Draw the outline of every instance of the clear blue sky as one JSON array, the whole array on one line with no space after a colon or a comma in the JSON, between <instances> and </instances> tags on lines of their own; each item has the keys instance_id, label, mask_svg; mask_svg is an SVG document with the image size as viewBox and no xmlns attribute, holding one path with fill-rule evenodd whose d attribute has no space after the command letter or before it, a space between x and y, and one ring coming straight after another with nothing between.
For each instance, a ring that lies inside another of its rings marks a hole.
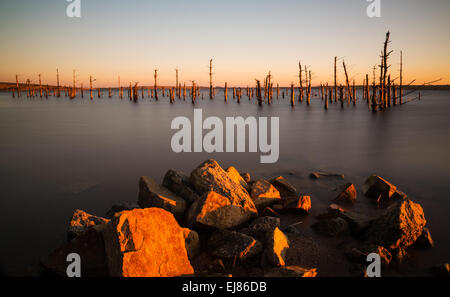
<instances>
[{"instance_id":1,"label":"clear blue sky","mask_svg":"<svg viewBox=\"0 0 450 297\"><path fill-rule=\"evenodd\" d=\"M96 76L99 85L116 84L118 74L123 82L138 81L142 84L152 84L153 69L159 68L161 84L171 84L174 80L174 67L180 67L180 80L188 82L193 79L202 84L208 83L208 59L215 58L215 82L220 86L227 80L229 85L254 84L254 78L262 78L271 69L275 81L286 85L296 81L298 59L312 68L313 84L332 80L334 56L343 57L348 65L350 76L360 83L366 73L371 74L371 67L379 62L378 56L387 30L391 31L392 66L393 76L398 72L399 52L403 49L406 80L416 78L421 82L443 77L442 83L450 83L450 31L450 0L381 0L381 18L368 18L366 14L367 0L279 0L275 1L261 0L160 0L81 0L81 19L68 19L65 11L68 4L65 0L0 0L0 81L14 81L16 72L23 79L37 80L38 73L42 73L44 81L54 84L56 67L60 69L63 82L70 83L73 69L77 70L77 80L87 84L89 75Z\"/></svg>"}]
</instances>

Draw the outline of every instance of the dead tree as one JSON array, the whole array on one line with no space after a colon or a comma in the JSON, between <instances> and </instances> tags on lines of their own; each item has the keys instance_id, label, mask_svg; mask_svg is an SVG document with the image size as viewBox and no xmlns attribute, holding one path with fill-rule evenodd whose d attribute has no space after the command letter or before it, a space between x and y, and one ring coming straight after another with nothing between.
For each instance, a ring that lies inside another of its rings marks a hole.
<instances>
[{"instance_id":1,"label":"dead tree","mask_svg":"<svg viewBox=\"0 0 450 297\"><path fill-rule=\"evenodd\" d=\"M399 93L399 100L400 106L402 103L402 98L403 78L402 74L403 70L402 55L402 50L400 53L400 72Z\"/></svg>"},{"instance_id":2,"label":"dead tree","mask_svg":"<svg viewBox=\"0 0 450 297\"><path fill-rule=\"evenodd\" d=\"M213 89L212 74L213 76L212 70L213 66L212 68L212 63L213 59L210 59L209 73L210 81L210 99L213 99Z\"/></svg>"},{"instance_id":3,"label":"dead tree","mask_svg":"<svg viewBox=\"0 0 450 297\"><path fill-rule=\"evenodd\" d=\"M226 103L227 101L228 93L227 82L225 82L224 93L224 97Z\"/></svg>"},{"instance_id":4,"label":"dead tree","mask_svg":"<svg viewBox=\"0 0 450 297\"><path fill-rule=\"evenodd\" d=\"M294 92L295 93L294 89L294 85L295 84L291 83L291 106L293 107L295 104L295 96Z\"/></svg>"},{"instance_id":5,"label":"dead tree","mask_svg":"<svg viewBox=\"0 0 450 297\"><path fill-rule=\"evenodd\" d=\"M57 77L57 95L55 96L60 97L60 92L59 77L59 71L60 70L56 69Z\"/></svg>"},{"instance_id":6,"label":"dead tree","mask_svg":"<svg viewBox=\"0 0 450 297\"><path fill-rule=\"evenodd\" d=\"M261 88L260 81L256 79L255 78L257 85L256 92L256 96L258 101L258 105L261 106L262 104L262 99Z\"/></svg>"},{"instance_id":7,"label":"dead tree","mask_svg":"<svg viewBox=\"0 0 450 297\"><path fill-rule=\"evenodd\" d=\"M40 98L42 98L42 85L41 78L41 74L37 75L39 76L39 86Z\"/></svg>"},{"instance_id":8,"label":"dead tree","mask_svg":"<svg viewBox=\"0 0 450 297\"><path fill-rule=\"evenodd\" d=\"M155 69L154 72L154 85L155 99L158 100L157 85L157 71L159 70Z\"/></svg>"},{"instance_id":9,"label":"dead tree","mask_svg":"<svg viewBox=\"0 0 450 297\"><path fill-rule=\"evenodd\" d=\"M343 59L343 66L345 74L346 79L347 93L348 95L350 100L352 100L352 93L351 93L349 81L347 72L345 62Z\"/></svg>"},{"instance_id":10,"label":"dead tree","mask_svg":"<svg viewBox=\"0 0 450 297\"><path fill-rule=\"evenodd\" d=\"M335 56L334 61L334 94L335 102L337 102L337 56Z\"/></svg>"}]
</instances>

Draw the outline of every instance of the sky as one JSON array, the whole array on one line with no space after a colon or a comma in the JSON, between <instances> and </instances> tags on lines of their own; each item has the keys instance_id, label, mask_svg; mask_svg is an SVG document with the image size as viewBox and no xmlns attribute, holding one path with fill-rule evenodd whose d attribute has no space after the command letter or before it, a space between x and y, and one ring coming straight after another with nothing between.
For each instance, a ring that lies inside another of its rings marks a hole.
<instances>
[{"instance_id":1,"label":"sky","mask_svg":"<svg viewBox=\"0 0 450 297\"><path fill-rule=\"evenodd\" d=\"M312 70L312 85L333 81L333 57L339 57L338 80L344 84L343 59L346 63L350 78L360 85L366 73L372 78L372 66L378 65L386 31L391 31L391 48L390 69L392 78L398 77L401 49L403 53L404 82L415 79L418 84L442 78L439 84L450 84L450 0L381 0L381 18L369 18L365 11L370 3L365 0L156 0L81 0L81 18L68 18L65 9L70 3L65 0L0 0L0 81L13 82L17 73L19 80L37 82L41 72L44 84L56 84L56 67L60 72L62 84L71 84L74 68L77 82L88 86L90 74L96 79L95 86L117 86L119 74L123 86L135 81L142 85L153 85L153 71L157 68L159 85L175 85L175 68L179 68L179 81L191 85L191 79L204 86L209 84L209 60L213 58L214 85L243 86L255 84L255 78L263 80L270 69L274 82L283 85L298 84L298 61Z\"/></svg>"}]
</instances>

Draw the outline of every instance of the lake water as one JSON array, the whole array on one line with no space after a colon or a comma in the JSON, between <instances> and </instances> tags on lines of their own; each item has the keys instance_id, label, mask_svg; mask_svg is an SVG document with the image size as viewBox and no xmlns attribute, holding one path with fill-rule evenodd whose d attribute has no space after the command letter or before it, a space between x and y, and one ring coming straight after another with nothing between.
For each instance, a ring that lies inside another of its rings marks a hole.
<instances>
[{"instance_id":1,"label":"lake water","mask_svg":"<svg viewBox=\"0 0 450 297\"><path fill-rule=\"evenodd\" d=\"M317 97L313 98L310 107L304 102L292 109L288 99L275 99L273 104L260 107L243 96L239 105L233 100L230 91L227 105L220 90L213 101L209 100L206 91L203 100L198 98L195 108L203 108L203 117L218 116L224 121L226 116L276 116L280 118L280 157L276 164L259 164L260 153L172 153L170 143L174 130L169 129L172 119L177 116L193 117L193 106L188 99L169 104L167 97L157 100L146 98L134 103L114 96L91 100L78 98L71 100L66 97L43 99L38 98L28 99L23 92L21 99L13 99L10 93L0 92L0 191L2 244L0 248L0 263L4 274L21 273L28 266L38 263L39 257L48 253L64 240L69 219L73 210L79 208L96 215L104 215L112 204L124 201L137 202L138 178L145 174L161 181L168 168L178 168L188 173L205 159L214 158L224 167L232 165L257 177L267 177L282 173L304 193L311 194L314 212L322 211L336 194L324 186L308 179L309 171L320 170L342 173L357 186L359 195L355 209L376 211L374 205L361 194L361 186L369 175L376 173L394 183L412 199L421 204L436 244L436 249L421 252L413 259L419 275L427 266L450 261L449 227L450 223L450 91L422 91L422 99L373 114L362 100L343 109L336 102L324 110L322 101Z\"/></svg>"}]
</instances>

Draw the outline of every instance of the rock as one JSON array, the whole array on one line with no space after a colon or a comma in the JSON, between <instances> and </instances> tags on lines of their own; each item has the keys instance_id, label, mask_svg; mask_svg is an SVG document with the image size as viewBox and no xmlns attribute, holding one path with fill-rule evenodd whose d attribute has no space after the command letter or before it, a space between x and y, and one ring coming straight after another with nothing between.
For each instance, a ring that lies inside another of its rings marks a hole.
<instances>
[{"instance_id":1,"label":"rock","mask_svg":"<svg viewBox=\"0 0 450 297\"><path fill-rule=\"evenodd\" d=\"M353 234L358 236L362 231L368 227L373 219L372 218L362 214L355 212L349 211L345 211L341 210L341 211L334 212L336 216L341 218L345 220L349 226L350 229Z\"/></svg>"},{"instance_id":2,"label":"rock","mask_svg":"<svg viewBox=\"0 0 450 297\"><path fill-rule=\"evenodd\" d=\"M178 196L173 193L164 187L159 185L151 178L144 176L142 176L139 181L139 193L138 202L139 206L143 208L158 207L169 211L178 217L182 216L186 208L186 204L185 200Z\"/></svg>"},{"instance_id":3,"label":"rock","mask_svg":"<svg viewBox=\"0 0 450 297\"><path fill-rule=\"evenodd\" d=\"M422 231L422 233L418 238L415 244L421 247L428 248L433 248L434 246L434 242L432 238L431 233L427 227L424 227Z\"/></svg>"},{"instance_id":4,"label":"rock","mask_svg":"<svg viewBox=\"0 0 450 297\"><path fill-rule=\"evenodd\" d=\"M274 177L269 180L269 182L279 191L282 198L286 197L297 196L298 196L298 193L295 187L288 182L284 177L280 176L276 177Z\"/></svg>"},{"instance_id":5,"label":"rock","mask_svg":"<svg viewBox=\"0 0 450 297\"><path fill-rule=\"evenodd\" d=\"M248 191L249 187L247 183L239 173L233 166L230 166L226 171L230 177L235 183L239 184L245 189Z\"/></svg>"},{"instance_id":6,"label":"rock","mask_svg":"<svg viewBox=\"0 0 450 297\"><path fill-rule=\"evenodd\" d=\"M199 199L199 196L191 186L189 180L189 176L180 171L173 169L169 169L165 175L163 180L162 185L171 191L185 200L186 202L191 203Z\"/></svg>"},{"instance_id":7,"label":"rock","mask_svg":"<svg viewBox=\"0 0 450 297\"><path fill-rule=\"evenodd\" d=\"M103 234L105 245L106 257L110 275L115 277L119 276L130 277L165 277L191 275L194 273L193 269L189 261L185 245L185 237L182 229L174 218L173 214L161 208L146 208L144 209L136 209L119 213L109 222L103 230Z\"/></svg>"},{"instance_id":8,"label":"rock","mask_svg":"<svg viewBox=\"0 0 450 297\"><path fill-rule=\"evenodd\" d=\"M284 229L283 228L283 232L288 236L289 239L289 236L294 236L301 235L301 233L298 229L297 226L303 222L300 222L290 225Z\"/></svg>"},{"instance_id":9,"label":"rock","mask_svg":"<svg viewBox=\"0 0 450 297\"><path fill-rule=\"evenodd\" d=\"M200 239L198 234L196 231L188 229L189 228L182 228L183 230L183 234L185 241L185 245L188 257L191 261L200 253Z\"/></svg>"},{"instance_id":10,"label":"rock","mask_svg":"<svg viewBox=\"0 0 450 297\"><path fill-rule=\"evenodd\" d=\"M313 224L311 227L318 232L324 235L334 237L344 233L348 231L349 227L347 223L344 219L340 218L331 218L333 219L329 219L321 220Z\"/></svg>"},{"instance_id":11,"label":"rock","mask_svg":"<svg viewBox=\"0 0 450 297\"><path fill-rule=\"evenodd\" d=\"M282 266L284 267L280 267L274 268L264 274L264 277L316 277L317 275L317 271L315 268L311 269L304 268L299 266Z\"/></svg>"},{"instance_id":12,"label":"rock","mask_svg":"<svg viewBox=\"0 0 450 297\"><path fill-rule=\"evenodd\" d=\"M363 188L366 196L372 198L379 200L382 199L390 199L395 194L397 190L396 186L393 185L384 179L376 175L372 175L366 180L364 185Z\"/></svg>"},{"instance_id":13,"label":"rock","mask_svg":"<svg viewBox=\"0 0 450 297\"><path fill-rule=\"evenodd\" d=\"M256 238L262 241L266 240L266 235L271 232L278 227L280 227L280 218L276 217L266 216L262 217L259 217L252 221L252 223L247 227L243 233Z\"/></svg>"},{"instance_id":14,"label":"rock","mask_svg":"<svg viewBox=\"0 0 450 297\"><path fill-rule=\"evenodd\" d=\"M306 213L308 213L311 208L311 200L310 196L298 196L296 197L292 197L283 201L283 210L292 211L300 211Z\"/></svg>"},{"instance_id":15,"label":"rock","mask_svg":"<svg viewBox=\"0 0 450 297\"><path fill-rule=\"evenodd\" d=\"M250 173L246 172L244 173L241 174L241 175L244 180L247 184L251 182L251 177Z\"/></svg>"},{"instance_id":16,"label":"rock","mask_svg":"<svg viewBox=\"0 0 450 297\"><path fill-rule=\"evenodd\" d=\"M213 191L210 191L205 194L198 200L192 204L188 211L187 218L187 222L190 226L194 225L222 229L226 229L236 227L246 222L256 216L256 209L253 203L250 199L246 200L238 200L227 197Z\"/></svg>"},{"instance_id":17,"label":"rock","mask_svg":"<svg viewBox=\"0 0 450 297\"><path fill-rule=\"evenodd\" d=\"M286 254L289 247L289 241L286 235L285 235L280 229L276 228L270 232L267 236L266 243L263 255L263 266L268 265L281 266L285 265Z\"/></svg>"},{"instance_id":18,"label":"rock","mask_svg":"<svg viewBox=\"0 0 450 297\"><path fill-rule=\"evenodd\" d=\"M421 234L426 223L422 207L418 204L407 199L398 202L390 207L385 214L374 220L362 235L362 239L368 242L383 246L389 249L395 249L399 247L407 247L413 244Z\"/></svg>"},{"instance_id":19,"label":"rock","mask_svg":"<svg viewBox=\"0 0 450 297\"><path fill-rule=\"evenodd\" d=\"M267 181L263 179L259 179L252 185L251 192L251 197L257 209L262 209L275 203L281 201L280 193L274 186Z\"/></svg>"},{"instance_id":20,"label":"rock","mask_svg":"<svg viewBox=\"0 0 450 297\"><path fill-rule=\"evenodd\" d=\"M91 227L107 223L110 221L104 218L95 216L87 213L82 210L76 209L72 215L69 225L68 230L68 236L69 240L79 235Z\"/></svg>"},{"instance_id":21,"label":"rock","mask_svg":"<svg viewBox=\"0 0 450 297\"><path fill-rule=\"evenodd\" d=\"M357 193L355 187L352 183L348 183L343 185L338 189L339 195L338 193L337 197L333 200L340 203L353 203L355 202L357 197Z\"/></svg>"},{"instance_id":22,"label":"rock","mask_svg":"<svg viewBox=\"0 0 450 297\"><path fill-rule=\"evenodd\" d=\"M360 245L362 246L354 247L344 253L351 261L362 264L367 264L367 256L372 253L375 253L379 255L382 264L387 265L392 261L392 256L390 252L382 246L372 245Z\"/></svg>"},{"instance_id":23,"label":"rock","mask_svg":"<svg viewBox=\"0 0 450 297\"><path fill-rule=\"evenodd\" d=\"M245 208L257 213L256 209L247 192L242 186L231 179L227 172L225 172L215 160L210 159L204 162L198 167L191 172L190 179L191 183L196 191L202 195L211 191L211 190L223 196L228 197L232 205L240 205Z\"/></svg>"},{"instance_id":24,"label":"rock","mask_svg":"<svg viewBox=\"0 0 450 297\"><path fill-rule=\"evenodd\" d=\"M88 229L70 241L65 243L56 249L47 256L41 259L40 263L43 268L58 275L66 277L67 275L66 270L69 263L67 261L67 256L72 253L76 253L80 255L81 261L81 277L105 277L109 275L105 253L105 248L102 236L101 231L106 225L98 225Z\"/></svg>"},{"instance_id":25,"label":"rock","mask_svg":"<svg viewBox=\"0 0 450 297\"><path fill-rule=\"evenodd\" d=\"M262 252L263 246L261 242L257 240L252 237L235 231L223 230L216 230L211 236L208 241L208 247L210 252L212 256L222 259L227 260L233 260L236 258L237 260L244 261L248 260L256 256Z\"/></svg>"},{"instance_id":26,"label":"rock","mask_svg":"<svg viewBox=\"0 0 450 297\"><path fill-rule=\"evenodd\" d=\"M116 213L126 210L132 210L138 208L140 208L139 205L126 202L121 202L123 203L116 204L111 207L108 211L105 216L106 218L111 219L115 214Z\"/></svg>"},{"instance_id":27,"label":"rock","mask_svg":"<svg viewBox=\"0 0 450 297\"><path fill-rule=\"evenodd\" d=\"M450 276L450 265L447 263L443 264L442 264L434 266L431 269L432 274L436 276Z\"/></svg>"}]
</instances>

